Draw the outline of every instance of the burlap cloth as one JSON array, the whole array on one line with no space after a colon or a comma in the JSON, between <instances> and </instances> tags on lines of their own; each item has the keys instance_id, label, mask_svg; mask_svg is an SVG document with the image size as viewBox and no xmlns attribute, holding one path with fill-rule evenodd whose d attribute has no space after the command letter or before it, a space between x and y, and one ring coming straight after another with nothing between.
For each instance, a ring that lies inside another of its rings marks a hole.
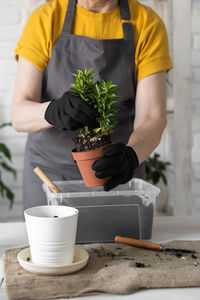
<instances>
[{"instance_id":1,"label":"burlap cloth","mask_svg":"<svg viewBox=\"0 0 200 300\"><path fill-rule=\"evenodd\" d=\"M6 251L3 255L4 272L7 291L9 298L14 300L69 298L80 296L108 293L113 294L128 294L144 288L184 287L195 287L200 286L200 241L175 241L164 244L166 246L171 247L191 249L197 251L196 257L189 254L182 254L186 258L178 257L173 253L166 253L127 246L119 244L97 244L82 246L89 251L90 258L87 265L81 270L73 274L58 276L43 276L32 274L24 270L16 261L16 255L22 249L15 249ZM90 248L100 248L103 247L113 252L118 255L113 257L108 255L101 257ZM144 263L143 267L136 263Z\"/></svg>"}]
</instances>

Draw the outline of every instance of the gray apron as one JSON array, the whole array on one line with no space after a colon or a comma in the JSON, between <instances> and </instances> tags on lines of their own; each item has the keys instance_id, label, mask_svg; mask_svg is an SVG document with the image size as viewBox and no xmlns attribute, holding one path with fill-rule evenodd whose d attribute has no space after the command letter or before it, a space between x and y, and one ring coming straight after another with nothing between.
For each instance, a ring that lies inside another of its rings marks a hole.
<instances>
[{"instance_id":1,"label":"gray apron","mask_svg":"<svg viewBox=\"0 0 200 300\"><path fill-rule=\"evenodd\" d=\"M67 11L62 32L53 47L51 56L43 77L42 102L50 101L54 99L59 99L64 93L70 89L70 84L75 81L72 73L77 73L77 69L93 68L97 75L95 80L111 80L114 84L118 85L118 93L121 99L117 105L119 109L117 116L118 125L116 126L112 135L112 143L120 142L127 143L132 132L134 119L136 87L135 68L135 53L134 32L132 23L122 22L124 38L120 39L114 39L98 40L83 36L75 35L71 34L71 30L76 6L76 0L69 0ZM33 172L33 167L37 165L41 167L52 180L72 180L81 179L80 173L71 155L70 151L74 146L72 141L72 137L77 136L80 130L72 131L59 130L55 128L52 128L38 133L29 134L27 142L25 154L24 175L24 209L33 206L42 205L46 204L46 196L43 191L41 186L41 182ZM128 0L119 1L121 20L130 20L130 13L128 4ZM144 170L144 166L142 163L135 172L134 177L144 178L145 174Z\"/></svg>"}]
</instances>

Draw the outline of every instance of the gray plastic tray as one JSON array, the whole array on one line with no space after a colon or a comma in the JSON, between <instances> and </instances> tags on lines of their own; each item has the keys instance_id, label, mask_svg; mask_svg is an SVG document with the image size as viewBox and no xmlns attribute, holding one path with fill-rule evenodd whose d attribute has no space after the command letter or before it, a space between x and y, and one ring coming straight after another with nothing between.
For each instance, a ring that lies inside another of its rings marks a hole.
<instances>
[{"instance_id":1,"label":"gray plastic tray","mask_svg":"<svg viewBox=\"0 0 200 300\"><path fill-rule=\"evenodd\" d=\"M83 181L56 181L54 182L63 193L57 194L52 193L47 185L43 183L43 188L47 196L47 201L49 205L64 205L76 207L79 211L79 215L77 231L77 243L114 242L115 235L119 235L136 238L137 239L151 239L155 204L156 198L159 194L160 190L156 187L141 179L132 179L129 183L121 185L114 189L108 192L104 192L103 187L91 188L86 187Z\"/></svg>"}]
</instances>

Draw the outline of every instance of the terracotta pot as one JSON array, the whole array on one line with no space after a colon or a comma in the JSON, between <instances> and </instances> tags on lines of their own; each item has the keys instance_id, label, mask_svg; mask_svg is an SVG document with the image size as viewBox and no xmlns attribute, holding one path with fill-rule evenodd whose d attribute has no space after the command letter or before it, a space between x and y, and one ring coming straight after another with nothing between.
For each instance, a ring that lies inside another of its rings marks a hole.
<instances>
[{"instance_id":1,"label":"terracotta pot","mask_svg":"<svg viewBox=\"0 0 200 300\"><path fill-rule=\"evenodd\" d=\"M111 178L109 177L105 177L107 178L100 179L95 176L95 172L92 168L92 164L98 159L100 159L102 156L103 158L102 151L105 146L92 150L80 152L76 152L75 148L72 151L72 155L78 166L86 186L91 187L103 186L105 182L106 182Z\"/></svg>"}]
</instances>

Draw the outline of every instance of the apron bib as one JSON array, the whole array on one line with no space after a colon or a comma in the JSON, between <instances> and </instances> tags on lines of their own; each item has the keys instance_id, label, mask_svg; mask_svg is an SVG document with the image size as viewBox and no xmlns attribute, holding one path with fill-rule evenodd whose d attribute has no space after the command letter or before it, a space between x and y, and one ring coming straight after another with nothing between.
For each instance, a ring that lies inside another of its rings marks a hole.
<instances>
[{"instance_id":1,"label":"apron bib","mask_svg":"<svg viewBox=\"0 0 200 300\"><path fill-rule=\"evenodd\" d=\"M112 143L122 142L126 145L133 130L133 125L135 113L135 100L136 90L135 67L135 56L134 33L132 23L127 22L130 18L130 13L128 4L128 0L119 1L120 9L120 15L123 28L124 38L120 39L113 39L99 40L77 35L71 34L71 30L76 6L76 0L69 0L67 11L62 32L52 49L52 54L43 77L42 102L50 101L59 99L64 93L70 89L70 84L75 81L72 73L77 73L77 69L93 68L97 75L94 80L111 80L114 84L118 85L118 93L120 100L116 105L119 109L116 118L118 123L111 135ZM38 133L29 134L26 147L25 155L24 178L24 191L25 207L33 205L30 195L26 196L26 191L31 188L32 194L39 193L39 186L35 184L30 185L30 181L37 181L32 170L34 165L39 165L48 172L62 175L62 179L71 180L82 178L71 154L71 150L74 146L72 138L78 135L79 130L71 131L60 130L52 128ZM144 164L141 164L135 172L134 177L145 178Z\"/></svg>"}]
</instances>

